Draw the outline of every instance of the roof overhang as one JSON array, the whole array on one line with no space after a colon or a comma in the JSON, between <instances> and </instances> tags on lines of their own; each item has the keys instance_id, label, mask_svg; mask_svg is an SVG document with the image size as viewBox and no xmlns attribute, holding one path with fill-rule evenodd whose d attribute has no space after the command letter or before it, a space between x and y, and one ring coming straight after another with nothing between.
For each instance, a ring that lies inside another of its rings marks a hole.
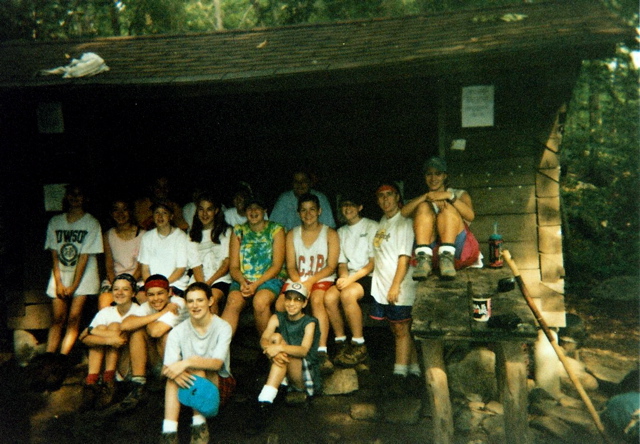
<instances>
[{"instance_id":1,"label":"roof overhang","mask_svg":"<svg viewBox=\"0 0 640 444\"><path fill-rule=\"evenodd\" d=\"M472 72L568 64L574 65L584 59L605 57L613 54L617 43L635 41L635 29L611 13L597 1L553 1L480 10L370 20L184 35L105 38L82 41L26 42L5 42L0 44L0 91L72 93L90 90L142 92L168 86L191 89L196 92L205 88L210 95L230 92L281 90L410 78L419 76L436 77ZM41 70L68 64L71 58L86 52L94 52L104 59L110 70L92 77L71 79L38 75Z\"/></svg>"}]
</instances>

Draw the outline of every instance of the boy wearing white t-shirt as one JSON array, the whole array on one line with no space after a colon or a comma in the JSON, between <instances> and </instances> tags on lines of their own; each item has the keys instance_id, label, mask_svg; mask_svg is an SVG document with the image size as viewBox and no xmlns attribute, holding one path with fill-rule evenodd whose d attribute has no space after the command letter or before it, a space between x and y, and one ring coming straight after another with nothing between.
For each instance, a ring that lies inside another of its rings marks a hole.
<instances>
[{"instance_id":1,"label":"boy wearing white t-shirt","mask_svg":"<svg viewBox=\"0 0 640 444\"><path fill-rule=\"evenodd\" d=\"M185 297L189 312L187 319L170 332L168 336L162 374L167 377L165 393L165 411L162 432L162 442L178 443L177 429L180 410L179 389L191 387L197 377L206 378L218 387L220 396L220 405L224 405L229 398L235 386L235 381L230 373L230 344L232 336L231 325L209 310L214 301L211 288L207 283L197 282L190 284L185 293ZM206 444L211 440L204 411L192 410L191 444Z\"/></svg>"},{"instance_id":2,"label":"boy wearing white t-shirt","mask_svg":"<svg viewBox=\"0 0 640 444\"><path fill-rule=\"evenodd\" d=\"M414 240L412 222L400 213L400 194L396 184L390 181L381 184L376 192L377 203L384 213L373 241L375 266L373 274L371 292L375 301L369 316L376 320L388 320L395 341L395 359L390 394L394 396L400 396L412 392L409 386L417 386L420 373L416 349L411 333L411 313L416 294L416 283L411 279L410 262Z\"/></svg>"},{"instance_id":3,"label":"boy wearing white t-shirt","mask_svg":"<svg viewBox=\"0 0 640 444\"><path fill-rule=\"evenodd\" d=\"M325 293L325 306L334 332L337 352L333 362L338 365L348 367L356 366L366 361L368 356L363 333L362 311L359 304L363 297L370 295L371 289L371 276L374 266L373 238L377 230L378 224L373 220L361 217L360 213L363 207L361 199L353 193L353 195L343 195L340 200L340 211L346 223L337 230L340 241L340 252L338 268L338 278L335 284ZM343 308L347 322L352 334L351 344L347 345L344 322L340 308L341 303Z\"/></svg>"}]
</instances>

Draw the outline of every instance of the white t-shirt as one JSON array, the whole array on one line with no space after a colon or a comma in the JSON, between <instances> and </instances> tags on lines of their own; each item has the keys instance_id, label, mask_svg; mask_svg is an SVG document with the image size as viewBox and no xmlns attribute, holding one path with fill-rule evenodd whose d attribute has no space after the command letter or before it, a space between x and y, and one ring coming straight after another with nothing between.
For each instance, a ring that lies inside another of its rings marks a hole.
<instances>
[{"instance_id":1,"label":"white t-shirt","mask_svg":"<svg viewBox=\"0 0 640 444\"><path fill-rule=\"evenodd\" d=\"M188 277L186 270L191 265L189 262L189 240L186 234L180 229L174 228L171 234L165 237L158 234L157 229L154 229L144 234L142 238L138 260L142 264L148 265L151 274L160 274L168 278L177 268L185 268L185 273L181 277L170 284L183 291L188 285Z\"/></svg>"},{"instance_id":2,"label":"white t-shirt","mask_svg":"<svg viewBox=\"0 0 640 444\"><path fill-rule=\"evenodd\" d=\"M76 268L80 254L88 254L88 261L83 275L74 296L98 294L100 285L96 256L95 255L103 252L103 243L100 223L91 215L86 213L78 220L72 223L68 222L66 213L53 216L48 224L45 249L57 251L62 282L66 286L71 285L74 280ZM47 295L52 298L56 298L56 286L52 270L47 289Z\"/></svg>"},{"instance_id":3,"label":"white t-shirt","mask_svg":"<svg viewBox=\"0 0 640 444\"><path fill-rule=\"evenodd\" d=\"M347 264L348 270L350 275L366 266L371 258L374 257L373 240L378 227L378 223L368 218L362 218L355 225L344 225L337 230L340 241L340 250L339 263Z\"/></svg>"},{"instance_id":4,"label":"white t-shirt","mask_svg":"<svg viewBox=\"0 0 640 444\"><path fill-rule=\"evenodd\" d=\"M189 317L188 311L186 307L186 304L183 298L176 296L171 296L169 302L174 303L179 306L179 311L177 315L170 311L161 316L158 321L165 323L173 328ZM159 312L155 309L147 301L140 306L140 316L146 316L157 313Z\"/></svg>"},{"instance_id":5,"label":"white t-shirt","mask_svg":"<svg viewBox=\"0 0 640 444\"><path fill-rule=\"evenodd\" d=\"M182 212L184 220L186 221L189 226L189 230L191 229L193 222L193 220L197 210L195 202L189 202L182 208Z\"/></svg>"},{"instance_id":6,"label":"white t-shirt","mask_svg":"<svg viewBox=\"0 0 640 444\"><path fill-rule=\"evenodd\" d=\"M229 258L229 245L232 229L229 227L226 231L219 236L219 244L215 244L211 238L211 229L202 230L202 240L200 243L190 242L197 250L199 260L203 267L203 272L206 281L220 268L223 261ZM230 283L233 281L228 273L212 283L214 284L220 282ZM195 278L192 276L190 282L195 282Z\"/></svg>"},{"instance_id":7,"label":"white t-shirt","mask_svg":"<svg viewBox=\"0 0 640 444\"><path fill-rule=\"evenodd\" d=\"M326 225L322 225L320 232L312 246L306 247L302 239L302 226L297 226L292 229L294 250L296 255L296 264L298 272L300 276L300 281L304 282L311 276L317 273L327 265L328 257L328 235L327 237L328 228ZM324 278L317 282L334 281L336 278L335 273L330 276Z\"/></svg>"},{"instance_id":8,"label":"white t-shirt","mask_svg":"<svg viewBox=\"0 0 640 444\"><path fill-rule=\"evenodd\" d=\"M230 374L230 344L232 336L232 330L230 325L225 321L216 315L214 315L205 334L201 335L193 326L191 320L189 319L174 328L169 334L165 348L164 361L164 365L169 365L192 356L198 356L210 359L218 359L224 362L223 366L218 373L221 377L228 377Z\"/></svg>"},{"instance_id":9,"label":"white t-shirt","mask_svg":"<svg viewBox=\"0 0 640 444\"><path fill-rule=\"evenodd\" d=\"M373 272L371 293L377 302L384 305L388 304L387 296L397 269L398 259L401 255L411 257L414 240L414 235L411 220L403 217L399 212L389 219L385 216L382 217L377 231L374 238L373 244L375 255L375 267ZM396 305L412 306L415 299L416 282L412 280L412 267L409 267L400 288L400 293Z\"/></svg>"},{"instance_id":10,"label":"white t-shirt","mask_svg":"<svg viewBox=\"0 0 640 444\"><path fill-rule=\"evenodd\" d=\"M90 324L91 328L101 325L107 326L113 323L120 323L127 317L132 315L137 316L143 316L145 315L142 310L140 305L133 303L125 315L121 315L116 306L109 306L102 309L96 314Z\"/></svg>"}]
</instances>

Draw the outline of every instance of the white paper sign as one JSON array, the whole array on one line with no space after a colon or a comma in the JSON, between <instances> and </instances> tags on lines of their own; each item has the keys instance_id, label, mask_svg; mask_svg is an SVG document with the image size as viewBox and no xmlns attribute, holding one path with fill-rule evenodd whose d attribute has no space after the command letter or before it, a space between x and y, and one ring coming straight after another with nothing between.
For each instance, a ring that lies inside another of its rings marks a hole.
<instances>
[{"instance_id":1,"label":"white paper sign","mask_svg":"<svg viewBox=\"0 0 640 444\"><path fill-rule=\"evenodd\" d=\"M494 85L480 85L475 86L463 87L462 94L462 128L494 126Z\"/></svg>"},{"instance_id":2,"label":"white paper sign","mask_svg":"<svg viewBox=\"0 0 640 444\"><path fill-rule=\"evenodd\" d=\"M63 200L65 193L67 184L50 184L48 185L44 185L44 199L45 211L62 211L63 204Z\"/></svg>"}]
</instances>

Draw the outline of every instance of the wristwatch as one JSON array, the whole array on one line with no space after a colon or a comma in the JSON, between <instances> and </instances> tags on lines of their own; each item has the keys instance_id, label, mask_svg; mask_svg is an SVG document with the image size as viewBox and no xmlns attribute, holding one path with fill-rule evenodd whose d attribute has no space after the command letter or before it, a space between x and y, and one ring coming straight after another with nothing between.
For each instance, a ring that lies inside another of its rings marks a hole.
<instances>
[{"instance_id":1,"label":"wristwatch","mask_svg":"<svg viewBox=\"0 0 640 444\"><path fill-rule=\"evenodd\" d=\"M451 205L452 204L456 202L457 198L456 194L452 191L451 193L451 197L448 199L447 199Z\"/></svg>"}]
</instances>

